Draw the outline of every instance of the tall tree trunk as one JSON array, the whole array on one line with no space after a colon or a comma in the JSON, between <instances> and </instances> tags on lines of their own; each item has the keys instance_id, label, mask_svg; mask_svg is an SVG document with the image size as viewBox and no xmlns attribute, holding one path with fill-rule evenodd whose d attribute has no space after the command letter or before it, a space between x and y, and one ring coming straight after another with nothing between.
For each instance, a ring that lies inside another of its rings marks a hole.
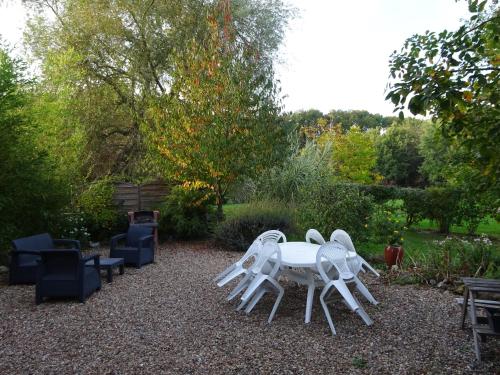
<instances>
[{"instance_id":1,"label":"tall tree trunk","mask_svg":"<svg viewBox=\"0 0 500 375\"><path fill-rule=\"evenodd\" d=\"M223 221L224 217L223 208L223 198L222 189L220 183L221 182L217 182L215 188L215 192L217 209L216 214L217 222L219 222Z\"/></svg>"}]
</instances>

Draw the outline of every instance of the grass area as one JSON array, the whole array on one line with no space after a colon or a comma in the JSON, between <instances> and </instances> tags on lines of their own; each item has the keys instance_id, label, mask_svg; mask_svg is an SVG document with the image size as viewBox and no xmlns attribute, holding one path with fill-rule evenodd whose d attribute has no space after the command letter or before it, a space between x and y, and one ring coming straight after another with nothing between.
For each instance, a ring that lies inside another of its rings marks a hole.
<instances>
[{"instance_id":1,"label":"grass area","mask_svg":"<svg viewBox=\"0 0 500 375\"><path fill-rule=\"evenodd\" d=\"M480 223L476 232L476 233L480 234L484 234L495 237L500 237L500 225L497 221L490 217L487 217ZM426 230L437 230L437 225L428 219L424 219L415 225L414 227L419 229ZM451 232L457 234L467 234L467 228L464 226L453 225L451 228Z\"/></svg>"}]
</instances>

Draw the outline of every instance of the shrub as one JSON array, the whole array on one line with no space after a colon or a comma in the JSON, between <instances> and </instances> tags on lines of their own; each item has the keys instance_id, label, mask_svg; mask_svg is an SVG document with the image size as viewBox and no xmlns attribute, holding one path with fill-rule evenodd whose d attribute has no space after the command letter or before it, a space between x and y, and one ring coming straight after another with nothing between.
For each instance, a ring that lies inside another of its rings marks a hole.
<instances>
[{"instance_id":1,"label":"shrub","mask_svg":"<svg viewBox=\"0 0 500 375\"><path fill-rule=\"evenodd\" d=\"M422 220L425 214L425 203L427 199L427 195L426 191L422 189L412 188L401 188L399 192L399 196L403 201L403 208L406 214L406 224L408 227L419 222L421 220Z\"/></svg>"},{"instance_id":2,"label":"shrub","mask_svg":"<svg viewBox=\"0 0 500 375\"><path fill-rule=\"evenodd\" d=\"M370 185L359 185L359 187L364 193L369 195L373 198L376 203L383 203L389 200L398 199L401 194L401 189L395 186L391 186L379 185L372 184Z\"/></svg>"},{"instance_id":3,"label":"shrub","mask_svg":"<svg viewBox=\"0 0 500 375\"><path fill-rule=\"evenodd\" d=\"M126 227L126 219L125 215L118 212L112 201L115 189L114 184L111 178L107 177L93 182L89 186L79 197L77 203L77 210L82 213L84 219L90 235L93 240L98 240L109 239L109 237L117 232L122 232Z\"/></svg>"},{"instance_id":4,"label":"shrub","mask_svg":"<svg viewBox=\"0 0 500 375\"><path fill-rule=\"evenodd\" d=\"M426 200L421 203L425 206L425 216L431 220L435 220L438 224L440 233L449 233L450 227L453 224L460 224L460 217L459 205L460 199L460 192L454 189L439 187L427 188Z\"/></svg>"},{"instance_id":5,"label":"shrub","mask_svg":"<svg viewBox=\"0 0 500 375\"><path fill-rule=\"evenodd\" d=\"M321 184L316 184L305 188L301 191L300 200L297 206L297 221L301 231L305 231L310 228L314 228L325 234L330 233L337 228L346 230L355 242L366 239L368 222L374 208L373 198L362 192L357 186L350 184L337 184L333 183Z\"/></svg>"},{"instance_id":6,"label":"shrub","mask_svg":"<svg viewBox=\"0 0 500 375\"><path fill-rule=\"evenodd\" d=\"M246 208L238 212L236 216L221 223L217 227L215 231L214 236L217 242L231 249L245 252L259 234L268 230L279 230L288 235L294 231L293 218L293 214L291 210L277 203L263 202L258 203L253 203Z\"/></svg>"},{"instance_id":7,"label":"shrub","mask_svg":"<svg viewBox=\"0 0 500 375\"><path fill-rule=\"evenodd\" d=\"M160 221L160 232L182 239L201 238L206 237L210 231L210 223L213 216L212 196L209 191L185 184L185 185L174 186L160 209L161 214Z\"/></svg>"},{"instance_id":8,"label":"shrub","mask_svg":"<svg viewBox=\"0 0 500 375\"><path fill-rule=\"evenodd\" d=\"M401 204L397 203L401 201L392 201L378 206L374 211L368 228L375 242L394 246L403 245L404 239L404 232L407 228L404 226L404 222L400 219L402 215L401 214L402 209Z\"/></svg>"},{"instance_id":9,"label":"shrub","mask_svg":"<svg viewBox=\"0 0 500 375\"><path fill-rule=\"evenodd\" d=\"M298 196L300 190L317 183L317 182L332 179L328 174L328 163L330 150L328 148L322 149L311 143L307 143L303 149L297 151L281 165L269 169L263 172L256 181L256 197L260 200L268 200L284 202L295 202Z\"/></svg>"}]
</instances>

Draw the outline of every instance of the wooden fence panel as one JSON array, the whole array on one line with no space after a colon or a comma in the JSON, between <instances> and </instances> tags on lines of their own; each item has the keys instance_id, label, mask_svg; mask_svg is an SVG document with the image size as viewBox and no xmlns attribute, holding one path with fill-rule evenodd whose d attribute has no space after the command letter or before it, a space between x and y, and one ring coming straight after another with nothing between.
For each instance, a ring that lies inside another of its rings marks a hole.
<instances>
[{"instance_id":1,"label":"wooden fence panel","mask_svg":"<svg viewBox=\"0 0 500 375\"><path fill-rule=\"evenodd\" d=\"M121 213L122 212L157 209L164 200L170 189L166 183L162 181L157 181L137 186L129 183L117 183L115 186L115 191L113 199L113 203Z\"/></svg>"}]
</instances>

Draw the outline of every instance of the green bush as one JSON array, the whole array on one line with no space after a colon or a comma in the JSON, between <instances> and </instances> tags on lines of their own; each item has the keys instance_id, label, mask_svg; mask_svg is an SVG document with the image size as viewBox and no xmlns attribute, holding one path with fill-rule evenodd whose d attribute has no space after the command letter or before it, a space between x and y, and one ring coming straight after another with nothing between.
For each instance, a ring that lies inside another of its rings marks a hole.
<instances>
[{"instance_id":1,"label":"green bush","mask_svg":"<svg viewBox=\"0 0 500 375\"><path fill-rule=\"evenodd\" d=\"M368 185L362 185L358 185L360 190L369 195L373 198L376 203L383 203L389 200L392 200L400 198L401 192L401 188L394 186L378 185L374 184Z\"/></svg>"},{"instance_id":2,"label":"green bush","mask_svg":"<svg viewBox=\"0 0 500 375\"><path fill-rule=\"evenodd\" d=\"M407 228L405 227L404 222L401 218L402 207L399 200L397 201L391 201L377 206L372 215L368 229L372 237L372 240L378 243L397 246L403 245L404 239L404 232Z\"/></svg>"},{"instance_id":3,"label":"green bush","mask_svg":"<svg viewBox=\"0 0 500 375\"><path fill-rule=\"evenodd\" d=\"M82 192L77 201L77 209L82 215L91 238L94 240L105 240L117 232L121 232L126 229L126 218L125 214L120 214L117 210L112 201L115 188L112 178L106 177L105 178L92 182L85 191Z\"/></svg>"},{"instance_id":4,"label":"green bush","mask_svg":"<svg viewBox=\"0 0 500 375\"><path fill-rule=\"evenodd\" d=\"M459 206L461 195L459 191L453 189L441 187L431 187L426 190L427 194L426 198L422 203L425 207L425 217L435 221L438 223L440 233L449 233L450 227L453 224L459 224L461 220Z\"/></svg>"},{"instance_id":5,"label":"green bush","mask_svg":"<svg viewBox=\"0 0 500 375\"><path fill-rule=\"evenodd\" d=\"M399 196L403 201L403 208L406 214L406 224L408 227L421 221L426 213L425 209L427 198L427 194L426 190L414 188L401 188L399 192Z\"/></svg>"},{"instance_id":6,"label":"green bush","mask_svg":"<svg viewBox=\"0 0 500 375\"><path fill-rule=\"evenodd\" d=\"M240 251L246 251L251 244L259 234L268 230L279 230L288 235L294 231L293 218L293 214L291 210L277 203L263 202L258 203L254 203L242 210L235 216L219 224L215 230L214 237L218 243L228 248Z\"/></svg>"},{"instance_id":7,"label":"green bush","mask_svg":"<svg viewBox=\"0 0 500 375\"><path fill-rule=\"evenodd\" d=\"M314 228L325 234L331 233L334 229L342 229L348 232L351 236L354 242L361 241L367 238L368 235L367 228L370 217L374 208L373 198L363 192L356 186L352 184L318 183L305 188L301 191L299 203L297 205L297 220L300 230L305 233L309 228Z\"/></svg>"},{"instance_id":8,"label":"green bush","mask_svg":"<svg viewBox=\"0 0 500 375\"><path fill-rule=\"evenodd\" d=\"M172 188L164 203L160 209L161 214L160 219L160 233L182 239L190 239L206 237L210 231L210 226L214 211L212 203L212 196L209 191L190 186L181 186L179 185Z\"/></svg>"},{"instance_id":9,"label":"green bush","mask_svg":"<svg viewBox=\"0 0 500 375\"><path fill-rule=\"evenodd\" d=\"M303 149L297 149L293 155L285 161L282 165L276 166L262 173L256 181L256 198L259 200L267 200L291 203L296 202L300 190L317 183L319 181L326 181L332 179L328 173L329 169L328 164L330 150L317 147L314 143L307 143Z\"/></svg>"}]
</instances>

